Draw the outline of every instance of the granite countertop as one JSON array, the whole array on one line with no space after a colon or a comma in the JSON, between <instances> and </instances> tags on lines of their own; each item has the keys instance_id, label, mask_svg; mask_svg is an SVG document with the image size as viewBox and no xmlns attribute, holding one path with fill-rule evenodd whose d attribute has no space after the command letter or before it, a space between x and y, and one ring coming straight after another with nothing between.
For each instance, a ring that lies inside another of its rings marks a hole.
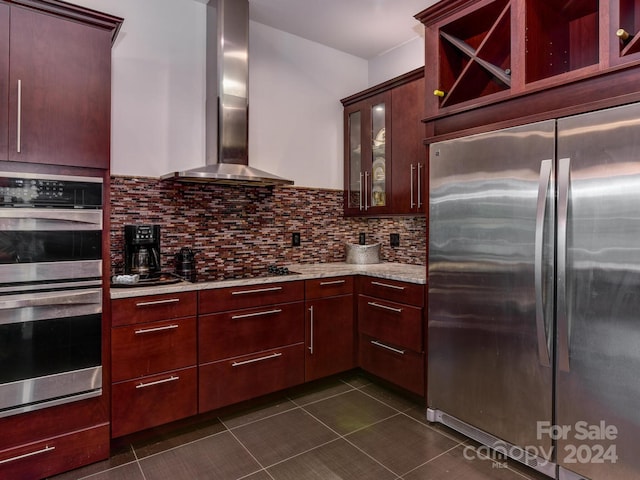
<instances>
[{"instance_id":1,"label":"granite countertop","mask_svg":"<svg viewBox=\"0 0 640 480\"><path fill-rule=\"evenodd\" d=\"M118 299L150 295L163 294L240 286L254 285L347 275L364 275L419 284L426 284L426 266L401 264L402 263L384 263L364 265L350 264L342 262L335 263L311 264L294 264L286 265L290 271L300 273L296 275L274 276L206 282L191 283L185 281L163 286L153 286L129 288L112 288L110 292L111 299Z\"/></svg>"}]
</instances>

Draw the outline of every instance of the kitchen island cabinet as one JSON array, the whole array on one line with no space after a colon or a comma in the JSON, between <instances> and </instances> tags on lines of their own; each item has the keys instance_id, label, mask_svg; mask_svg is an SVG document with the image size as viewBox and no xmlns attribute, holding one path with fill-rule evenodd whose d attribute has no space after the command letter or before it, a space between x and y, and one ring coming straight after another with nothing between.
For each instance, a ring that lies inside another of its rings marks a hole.
<instances>
[{"instance_id":1,"label":"kitchen island cabinet","mask_svg":"<svg viewBox=\"0 0 640 480\"><path fill-rule=\"evenodd\" d=\"M358 291L358 329L360 337L359 350L360 365L364 370L421 396L425 396L425 380L424 325L423 312L425 291L424 286L395 281L378 279L370 277L361 277Z\"/></svg>"},{"instance_id":2,"label":"kitchen island cabinet","mask_svg":"<svg viewBox=\"0 0 640 480\"><path fill-rule=\"evenodd\" d=\"M33 163L101 168L108 169L110 154L111 42L123 19L56 1L37 0L28 2L11 2L0 4L0 68L2 72L0 83L2 120L0 124L0 158L6 160Z\"/></svg>"},{"instance_id":3,"label":"kitchen island cabinet","mask_svg":"<svg viewBox=\"0 0 640 480\"><path fill-rule=\"evenodd\" d=\"M305 331L306 344L305 357L305 381L310 381L352 369L356 366L355 357L354 310L353 290L354 280L352 276L346 277L332 277L305 281L305 310L306 314Z\"/></svg>"},{"instance_id":4,"label":"kitchen island cabinet","mask_svg":"<svg viewBox=\"0 0 640 480\"><path fill-rule=\"evenodd\" d=\"M304 281L286 282L206 290L199 291L199 306L200 310L198 340L199 388L199 413L204 412L304 383Z\"/></svg>"},{"instance_id":5,"label":"kitchen island cabinet","mask_svg":"<svg viewBox=\"0 0 640 480\"><path fill-rule=\"evenodd\" d=\"M197 343L196 336L197 292L184 292L175 294L153 295L112 301L112 437L117 437L197 414ZM157 398L162 398L164 402L158 402Z\"/></svg>"}]
</instances>

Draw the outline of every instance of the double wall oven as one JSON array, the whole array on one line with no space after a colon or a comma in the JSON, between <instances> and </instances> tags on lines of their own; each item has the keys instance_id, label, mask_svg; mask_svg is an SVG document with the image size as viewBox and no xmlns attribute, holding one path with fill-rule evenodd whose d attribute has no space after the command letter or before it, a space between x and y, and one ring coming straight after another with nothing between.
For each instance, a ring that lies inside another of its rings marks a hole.
<instances>
[{"instance_id":1,"label":"double wall oven","mask_svg":"<svg viewBox=\"0 0 640 480\"><path fill-rule=\"evenodd\" d=\"M101 178L0 172L0 417L100 395L102 386L101 335L102 331L102 276L103 184Z\"/></svg>"}]
</instances>

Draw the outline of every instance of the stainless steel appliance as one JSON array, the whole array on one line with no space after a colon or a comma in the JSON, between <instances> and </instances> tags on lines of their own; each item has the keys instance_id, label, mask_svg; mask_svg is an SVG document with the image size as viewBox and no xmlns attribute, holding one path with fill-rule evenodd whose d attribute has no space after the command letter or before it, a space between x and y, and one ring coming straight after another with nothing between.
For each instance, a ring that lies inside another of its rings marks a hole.
<instances>
[{"instance_id":1,"label":"stainless steel appliance","mask_svg":"<svg viewBox=\"0 0 640 480\"><path fill-rule=\"evenodd\" d=\"M0 417L100 395L102 382L101 349L102 286L102 179L98 178L0 172Z\"/></svg>"},{"instance_id":2,"label":"stainless steel appliance","mask_svg":"<svg viewBox=\"0 0 640 480\"><path fill-rule=\"evenodd\" d=\"M640 434L640 322L640 105L636 104L433 144L430 150L429 300L428 335L428 418L445 424L552 477L564 480L581 478L628 480L640 478L640 459L636 447Z\"/></svg>"},{"instance_id":3,"label":"stainless steel appliance","mask_svg":"<svg viewBox=\"0 0 640 480\"><path fill-rule=\"evenodd\" d=\"M161 274L160 245L160 225L124 225L125 250L124 254L125 260L125 274L137 274L143 279L156 277Z\"/></svg>"}]
</instances>

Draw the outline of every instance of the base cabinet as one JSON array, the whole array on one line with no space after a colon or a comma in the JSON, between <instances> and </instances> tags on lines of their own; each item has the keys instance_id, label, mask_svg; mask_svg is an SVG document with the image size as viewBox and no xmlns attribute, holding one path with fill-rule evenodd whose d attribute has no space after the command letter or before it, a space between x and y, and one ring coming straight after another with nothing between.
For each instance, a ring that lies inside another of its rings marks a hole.
<instances>
[{"instance_id":1,"label":"base cabinet","mask_svg":"<svg viewBox=\"0 0 640 480\"><path fill-rule=\"evenodd\" d=\"M200 388L199 399L200 411L204 412L294 386L304 382L304 347L303 343L299 343L252 354L218 361L200 366Z\"/></svg>"},{"instance_id":2,"label":"base cabinet","mask_svg":"<svg viewBox=\"0 0 640 480\"><path fill-rule=\"evenodd\" d=\"M7 479L35 479L44 478L108 458L109 454L109 423L104 424L44 439L18 447L0 451L0 478Z\"/></svg>"},{"instance_id":3,"label":"base cabinet","mask_svg":"<svg viewBox=\"0 0 640 480\"><path fill-rule=\"evenodd\" d=\"M359 285L358 303L359 363L363 369L420 396L425 396L424 319L423 317L425 292L424 286L390 280L367 277L361 277Z\"/></svg>"},{"instance_id":4,"label":"base cabinet","mask_svg":"<svg viewBox=\"0 0 640 480\"><path fill-rule=\"evenodd\" d=\"M206 290L199 292L198 360L199 370L199 412L201 413L293 386L304 382L304 281L292 281L269 284Z\"/></svg>"},{"instance_id":5,"label":"base cabinet","mask_svg":"<svg viewBox=\"0 0 640 480\"><path fill-rule=\"evenodd\" d=\"M305 281L305 314L306 318L305 327L305 381L310 381L345 371L355 367L354 303L353 298L353 277L333 277Z\"/></svg>"},{"instance_id":6,"label":"base cabinet","mask_svg":"<svg viewBox=\"0 0 640 480\"><path fill-rule=\"evenodd\" d=\"M116 438L134 432L157 426L197 414L197 368L193 367L176 370L158 375L145 376L139 379L116 383L112 388L112 437Z\"/></svg>"},{"instance_id":7,"label":"base cabinet","mask_svg":"<svg viewBox=\"0 0 640 480\"><path fill-rule=\"evenodd\" d=\"M112 376L112 437L114 438L191 416L197 413L197 296L196 291L172 294L144 296L112 301L112 337L111 354Z\"/></svg>"}]
</instances>

